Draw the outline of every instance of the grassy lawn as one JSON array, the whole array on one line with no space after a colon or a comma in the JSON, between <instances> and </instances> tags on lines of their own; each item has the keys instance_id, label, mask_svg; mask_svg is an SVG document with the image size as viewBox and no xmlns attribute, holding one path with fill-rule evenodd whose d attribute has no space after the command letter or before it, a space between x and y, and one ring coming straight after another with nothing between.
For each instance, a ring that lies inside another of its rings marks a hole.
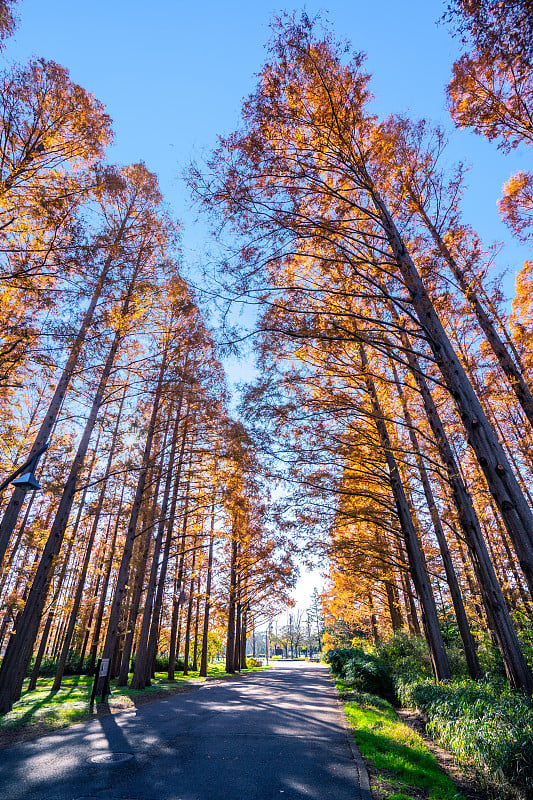
<instances>
[{"instance_id":1,"label":"grassy lawn","mask_svg":"<svg viewBox=\"0 0 533 800\"><path fill-rule=\"evenodd\" d=\"M270 656L270 660L274 661L306 661L306 657L304 656L300 656L291 658L289 655L288 657L275 655L274 656Z\"/></svg>"},{"instance_id":2,"label":"grassy lawn","mask_svg":"<svg viewBox=\"0 0 533 800\"><path fill-rule=\"evenodd\" d=\"M377 800L451 800L464 800L452 781L442 770L417 733L401 723L392 706L385 700L374 695L352 691L339 680L336 685L345 704L345 712L352 728L355 741L369 770L373 794Z\"/></svg>"},{"instance_id":3,"label":"grassy lawn","mask_svg":"<svg viewBox=\"0 0 533 800\"><path fill-rule=\"evenodd\" d=\"M52 691L53 678L40 678L34 691L23 690L20 700L15 703L11 712L0 716L0 744L6 744L44 732L60 728L87 718L91 716L89 705L93 682L93 677L83 676L66 676L59 691ZM176 672L176 680L168 681L165 673L157 673L150 687L142 691L133 690L128 687L116 687L116 681L111 681L111 693L104 705L96 704L94 713L105 711L117 711L133 707L149 700L151 695L158 697L165 693L171 694L193 688L207 680L228 677L223 662L208 664L208 678L200 678L197 672L191 672L185 678L181 672ZM242 674L262 670L267 667L257 667L252 669L243 669Z\"/></svg>"}]
</instances>

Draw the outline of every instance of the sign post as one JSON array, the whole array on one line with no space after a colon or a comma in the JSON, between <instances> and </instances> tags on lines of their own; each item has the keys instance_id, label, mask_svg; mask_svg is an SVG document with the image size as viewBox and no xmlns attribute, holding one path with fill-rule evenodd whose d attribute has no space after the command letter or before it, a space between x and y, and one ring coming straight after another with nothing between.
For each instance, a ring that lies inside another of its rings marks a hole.
<instances>
[{"instance_id":1,"label":"sign post","mask_svg":"<svg viewBox=\"0 0 533 800\"><path fill-rule=\"evenodd\" d=\"M102 689L101 702L105 702L106 695L110 694L109 679L109 671L110 659L109 658L105 659L100 659L100 668L99 675L103 680Z\"/></svg>"},{"instance_id":2,"label":"sign post","mask_svg":"<svg viewBox=\"0 0 533 800\"><path fill-rule=\"evenodd\" d=\"M90 709L93 709L95 699L101 679L103 680L102 689L101 702L105 702L106 695L110 694L109 685L109 669L110 659L102 659L98 659L90 701Z\"/></svg>"}]
</instances>

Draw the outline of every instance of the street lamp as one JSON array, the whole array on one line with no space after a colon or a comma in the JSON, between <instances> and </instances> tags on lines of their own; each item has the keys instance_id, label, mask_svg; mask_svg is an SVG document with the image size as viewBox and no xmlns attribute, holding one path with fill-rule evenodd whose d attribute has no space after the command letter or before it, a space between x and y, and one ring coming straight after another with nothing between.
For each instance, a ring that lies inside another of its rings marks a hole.
<instances>
[{"instance_id":1,"label":"street lamp","mask_svg":"<svg viewBox=\"0 0 533 800\"><path fill-rule=\"evenodd\" d=\"M24 491L38 491L42 488L38 482L34 473L40 457L48 449L48 442L40 448L20 467L11 474L0 486L0 493L11 483L16 487Z\"/></svg>"}]
</instances>

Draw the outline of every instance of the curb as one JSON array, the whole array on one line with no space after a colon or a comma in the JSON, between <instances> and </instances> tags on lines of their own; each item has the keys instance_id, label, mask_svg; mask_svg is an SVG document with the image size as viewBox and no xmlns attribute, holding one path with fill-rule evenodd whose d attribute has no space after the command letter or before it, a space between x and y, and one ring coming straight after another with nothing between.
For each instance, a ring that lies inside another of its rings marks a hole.
<instances>
[{"instance_id":1,"label":"curb","mask_svg":"<svg viewBox=\"0 0 533 800\"><path fill-rule=\"evenodd\" d=\"M358 772L360 791L360 800L372 800L372 796L369 777L366 765L354 741L351 731L347 728L346 732L349 746Z\"/></svg>"},{"instance_id":2,"label":"curb","mask_svg":"<svg viewBox=\"0 0 533 800\"><path fill-rule=\"evenodd\" d=\"M358 773L359 787L360 789L359 800L372 800L372 794L370 786L370 781L368 771L365 763L353 737L351 728L349 726L342 702L337 697L337 702L341 713L346 734L347 742Z\"/></svg>"}]
</instances>

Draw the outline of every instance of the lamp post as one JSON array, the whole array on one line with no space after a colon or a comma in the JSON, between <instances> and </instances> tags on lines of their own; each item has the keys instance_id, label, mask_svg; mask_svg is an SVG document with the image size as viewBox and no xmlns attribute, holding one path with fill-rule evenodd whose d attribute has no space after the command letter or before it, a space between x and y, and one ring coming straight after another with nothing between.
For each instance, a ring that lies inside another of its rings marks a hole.
<instances>
[{"instance_id":1,"label":"lamp post","mask_svg":"<svg viewBox=\"0 0 533 800\"><path fill-rule=\"evenodd\" d=\"M16 487L24 491L38 491L42 488L38 482L34 473L40 457L48 449L48 442L40 448L20 467L8 476L9 477L0 484L0 493L11 483Z\"/></svg>"}]
</instances>

